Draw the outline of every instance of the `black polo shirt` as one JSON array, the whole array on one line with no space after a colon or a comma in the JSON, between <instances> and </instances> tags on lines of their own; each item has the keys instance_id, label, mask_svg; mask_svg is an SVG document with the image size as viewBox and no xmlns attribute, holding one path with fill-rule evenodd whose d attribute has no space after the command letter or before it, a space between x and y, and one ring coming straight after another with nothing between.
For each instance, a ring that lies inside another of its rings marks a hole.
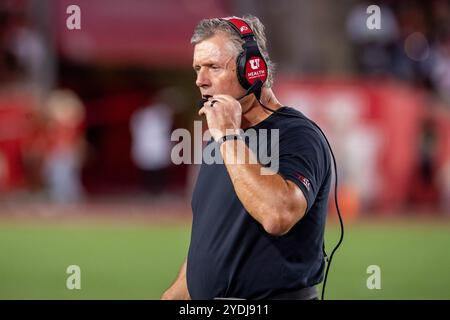
<instances>
[{"instance_id":1,"label":"black polo shirt","mask_svg":"<svg viewBox=\"0 0 450 320\"><path fill-rule=\"evenodd\" d=\"M260 129L279 129L279 146L278 150L279 174L286 179L294 182L303 192L308 203L306 215L284 236L272 236L246 211L236 194L225 165L221 163L207 164L203 162L198 176L191 203L193 214L191 238L187 262L187 284L192 299L212 299L216 297L228 297L252 299L263 299L272 295L315 285L322 281L325 265L322 248L331 179L331 158L326 142L319 131L301 112L289 107L281 107L279 111L299 116L291 117L275 113L251 128L245 130L253 129L260 139ZM274 146L269 132L267 145ZM258 156L258 151L248 145ZM214 150L220 155L219 148ZM208 143L217 144L213 140Z\"/></svg>"}]
</instances>

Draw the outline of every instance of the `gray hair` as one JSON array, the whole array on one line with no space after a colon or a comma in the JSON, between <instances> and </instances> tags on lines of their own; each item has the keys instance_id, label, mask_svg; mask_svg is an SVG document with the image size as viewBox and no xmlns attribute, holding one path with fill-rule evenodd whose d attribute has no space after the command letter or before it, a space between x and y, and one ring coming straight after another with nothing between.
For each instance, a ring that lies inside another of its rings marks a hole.
<instances>
[{"instance_id":1,"label":"gray hair","mask_svg":"<svg viewBox=\"0 0 450 320\"><path fill-rule=\"evenodd\" d=\"M191 40L191 44L195 45L215 35L219 31L227 33L237 52L236 57L243 51L242 46L244 42L241 38L237 31L232 28L229 23L218 18L214 18L201 20L195 28ZM268 66L268 78L264 85L269 88L272 87L273 81L273 76L275 68L274 63L270 60L267 48L267 39L264 31L265 27L257 17L251 15L248 15L241 17L232 16L227 18L235 18L243 20L248 24L253 31L260 51Z\"/></svg>"}]
</instances>

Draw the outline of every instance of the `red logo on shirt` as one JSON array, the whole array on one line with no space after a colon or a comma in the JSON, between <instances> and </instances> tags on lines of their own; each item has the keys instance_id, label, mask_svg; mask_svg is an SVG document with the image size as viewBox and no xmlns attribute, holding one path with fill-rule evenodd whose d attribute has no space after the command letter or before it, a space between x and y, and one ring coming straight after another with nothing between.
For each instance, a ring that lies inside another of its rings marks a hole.
<instances>
[{"instance_id":1,"label":"red logo on shirt","mask_svg":"<svg viewBox=\"0 0 450 320\"><path fill-rule=\"evenodd\" d=\"M300 174L297 175L297 176L301 183L306 187L309 192L310 190L310 181L302 175Z\"/></svg>"}]
</instances>

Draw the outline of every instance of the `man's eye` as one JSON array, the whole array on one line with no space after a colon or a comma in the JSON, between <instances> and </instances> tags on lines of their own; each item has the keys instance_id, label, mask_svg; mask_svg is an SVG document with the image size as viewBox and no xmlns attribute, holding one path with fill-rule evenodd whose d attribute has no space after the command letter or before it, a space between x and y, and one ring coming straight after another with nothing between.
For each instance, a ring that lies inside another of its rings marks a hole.
<instances>
[{"instance_id":1,"label":"man's eye","mask_svg":"<svg viewBox=\"0 0 450 320\"><path fill-rule=\"evenodd\" d=\"M211 69L215 70L219 69L219 66L214 65L210 67L212 68Z\"/></svg>"}]
</instances>

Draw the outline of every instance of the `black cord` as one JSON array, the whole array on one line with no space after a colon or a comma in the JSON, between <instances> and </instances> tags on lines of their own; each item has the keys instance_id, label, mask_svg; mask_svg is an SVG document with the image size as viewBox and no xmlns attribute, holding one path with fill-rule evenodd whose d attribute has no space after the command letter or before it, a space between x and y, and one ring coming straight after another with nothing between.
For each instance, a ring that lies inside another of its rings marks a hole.
<instances>
[{"instance_id":1,"label":"black cord","mask_svg":"<svg viewBox=\"0 0 450 320\"><path fill-rule=\"evenodd\" d=\"M340 224L340 238L338 242L332 251L328 260L325 250L325 244L323 243L324 256L328 263L326 268L322 290L321 300L324 300L324 295L326 286L327 278L329 270L334 254L337 250L343 241L344 233L344 227L343 222L338 203L338 194L337 196L338 188L338 178L336 161L335 156L332 149L330 144L326 136L320 127L312 120L305 117L308 120L320 131L324 138L327 144L329 149L332 156L334 168L335 176L335 183L334 187L335 191L334 193L335 203ZM303 119L305 118L295 115L286 113L276 110L274 110L266 106L259 101L262 107L274 113L275 113L291 117L301 118Z\"/></svg>"}]
</instances>

